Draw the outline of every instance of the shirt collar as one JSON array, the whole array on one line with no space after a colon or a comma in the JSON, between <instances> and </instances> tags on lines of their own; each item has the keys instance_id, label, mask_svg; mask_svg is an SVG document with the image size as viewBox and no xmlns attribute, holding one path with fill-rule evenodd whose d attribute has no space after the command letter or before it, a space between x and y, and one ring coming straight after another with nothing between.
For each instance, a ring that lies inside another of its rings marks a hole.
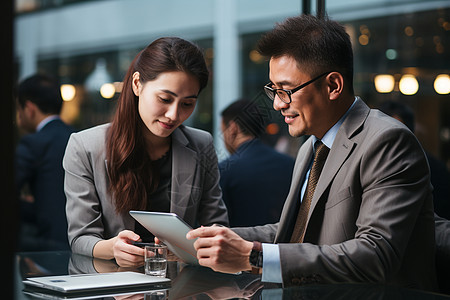
<instances>
[{"instance_id":1,"label":"shirt collar","mask_svg":"<svg viewBox=\"0 0 450 300\"><path fill-rule=\"evenodd\" d=\"M60 119L61 118L57 115L52 115L47 117L40 122L36 128L36 132L38 132L46 125L50 122L56 119Z\"/></svg>"},{"instance_id":2,"label":"shirt collar","mask_svg":"<svg viewBox=\"0 0 450 300\"><path fill-rule=\"evenodd\" d=\"M335 125L330 129L329 129L321 140L323 144L325 144L330 150L336 137L338 131L342 124L357 101L357 97L355 97L355 99L351 106ZM313 136L313 141L312 139L313 145L313 149L315 152L314 146L315 142L319 139L317 137Z\"/></svg>"}]
</instances>

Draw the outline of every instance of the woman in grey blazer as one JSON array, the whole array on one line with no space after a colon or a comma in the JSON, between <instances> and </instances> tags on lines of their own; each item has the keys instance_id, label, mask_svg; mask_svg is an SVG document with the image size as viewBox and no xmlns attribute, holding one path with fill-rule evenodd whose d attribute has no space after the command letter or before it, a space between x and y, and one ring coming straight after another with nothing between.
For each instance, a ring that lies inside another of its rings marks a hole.
<instances>
[{"instance_id":1,"label":"woman in grey blazer","mask_svg":"<svg viewBox=\"0 0 450 300\"><path fill-rule=\"evenodd\" d=\"M141 241L146 233L127 213L131 210L145 210L176 213L192 226L217 224L228 225L228 215L221 196L217 159L210 133L181 125L194 111L199 92L206 86L209 74L202 54L198 47L187 41L177 38L162 38L153 42L137 55L127 72L115 115L112 122L82 131L71 136L68 144L63 162L65 173L66 212L68 221L68 235L72 252L105 259L115 259L120 266L134 266L143 264L143 249L132 245L133 241Z\"/></svg>"}]
</instances>

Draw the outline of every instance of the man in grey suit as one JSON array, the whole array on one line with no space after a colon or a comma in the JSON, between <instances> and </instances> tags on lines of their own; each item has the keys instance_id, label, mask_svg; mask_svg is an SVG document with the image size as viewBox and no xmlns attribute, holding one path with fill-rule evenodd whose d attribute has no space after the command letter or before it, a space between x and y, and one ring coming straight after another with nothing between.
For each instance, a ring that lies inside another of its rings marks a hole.
<instances>
[{"instance_id":1,"label":"man in grey suit","mask_svg":"<svg viewBox=\"0 0 450 300\"><path fill-rule=\"evenodd\" d=\"M366 282L390 284L427 290L436 290L434 219L429 169L424 152L414 135L401 123L376 110L371 110L353 91L353 57L350 39L343 26L333 21L304 15L287 19L262 38L258 45L261 54L270 58L270 83L265 86L266 93L273 102L274 109L281 112L292 136L312 135L299 149L290 189L279 223L255 227L230 229L221 227L202 227L187 234L188 239L199 238L195 243L200 264L224 272L236 272L262 266L262 281L281 282L285 286L309 283ZM321 148L316 160L324 162L322 173L315 167L320 164L313 161L315 148ZM322 152L329 155L320 158Z\"/></svg>"}]
</instances>

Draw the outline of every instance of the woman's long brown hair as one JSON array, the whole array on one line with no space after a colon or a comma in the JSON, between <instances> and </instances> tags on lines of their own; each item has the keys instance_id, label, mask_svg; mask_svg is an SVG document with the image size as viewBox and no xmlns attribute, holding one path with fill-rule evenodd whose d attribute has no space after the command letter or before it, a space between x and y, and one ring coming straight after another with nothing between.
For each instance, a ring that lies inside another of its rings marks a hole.
<instances>
[{"instance_id":1,"label":"woman's long brown hair","mask_svg":"<svg viewBox=\"0 0 450 300\"><path fill-rule=\"evenodd\" d=\"M155 80L160 73L174 71L183 71L196 77L200 84L200 92L207 84L209 73L201 50L195 45L185 40L178 38L169 37L156 40L149 45L137 55L131 64L124 79L122 92L118 100L117 108L107 135L106 144L106 154L108 171L110 182L110 189L117 213L126 213L130 210L144 210L147 206L148 196L157 188L158 180L154 175L150 158L146 150L142 129L145 126L138 113L138 98L134 93L132 87L132 75L136 72L140 72L140 81L143 85L147 81Z\"/></svg>"}]
</instances>

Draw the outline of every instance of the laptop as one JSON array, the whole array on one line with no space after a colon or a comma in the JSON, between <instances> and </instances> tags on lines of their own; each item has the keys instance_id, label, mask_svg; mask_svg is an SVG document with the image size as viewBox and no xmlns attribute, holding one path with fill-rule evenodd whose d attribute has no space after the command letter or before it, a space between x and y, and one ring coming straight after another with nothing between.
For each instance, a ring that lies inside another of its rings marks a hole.
<instances>
[{"instance_id":1,"label":"laptop","mask_svg":"<svg viewBox=\"0 0 450 300\"><path fill-rule=\"evenodd\" d=\"M111 291L84 293L65 293L49 292L45 290L42 291L35 289L36 290L26 289L22 293L28 297L26 299L35 300L33 299L46 300L87 300L114 299L166 299L165 295L169 294L168 293L168 289L156 289L158 290L150 289L140 289L128 291Z\"/></svg>"},{"instance_id":2,"label":"laptop","mask_svg":"<svg viewBox=\"0 0 450 300\"><path fill-rule=\"evenodd\" d=\"M26 288L37 288L40 290L46 290L59 293L68 294L97 293L96 292L104 293L106 291L117 291L141 289L158 289L170 287L170 279L168 278L157 277L134 272L115 272L113 273L79 274L69 275L50 276L40 277L30 277L23 281Z\"/></svg>"},{"instance_id":3,"label":"laptop","mask_svg":"<svg viewBox=\"0 0 450 300\"><path fill-rule=\"evenodd\" d=\"M182 260L189 264L198 265L197 253L194 246L195 240L188 240L185 235L192 229L186 222L177 215L173 213L150 212L146 211L130 211L130 215L140 223L144 227L165 244L168 246L169 250Z\"/></svg>"}]
</instances>

